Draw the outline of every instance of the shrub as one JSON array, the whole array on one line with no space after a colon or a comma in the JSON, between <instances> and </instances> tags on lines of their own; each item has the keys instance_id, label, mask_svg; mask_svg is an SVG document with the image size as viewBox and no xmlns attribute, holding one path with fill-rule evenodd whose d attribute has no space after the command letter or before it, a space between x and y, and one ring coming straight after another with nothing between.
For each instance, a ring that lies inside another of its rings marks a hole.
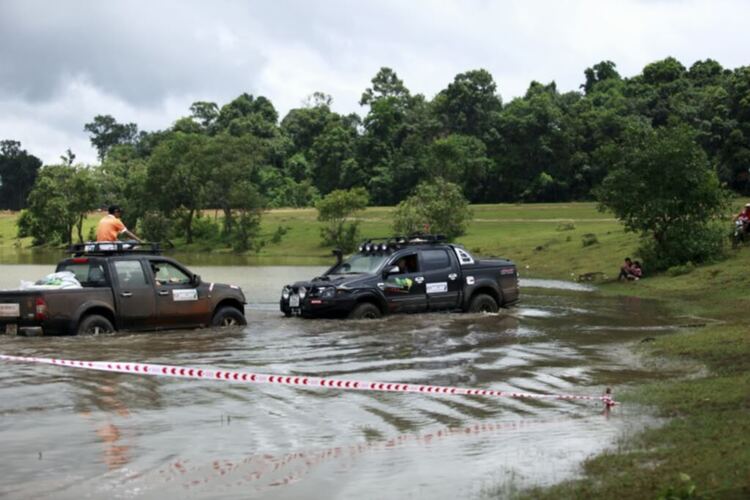
<instances>
[{"instance_id":1,"label":"shrub","mask_svg":"<svg viewBox=\"0 0 750 500\"><path fill-rule=\"evenodd\" d=\"M582 235L582 245L583 247L587 247L599 243L598 240L597 236L593 233L587 233Z\"/></svg>"},{"instance_id":2,"label":"shrub","mask_svg":"<svg viewBox=\"0 0 750 500\"><path fill-rule=\"evenodd\" d=\"M653 271L662 271L678 266L689 264L693 265L711 262L723 256L725 241L725 231L720 223L701 226L686 226L675 225L667 230L664 240L660 242L654 239L642 239L638 253Z\"/></svg>"},{"instance_id":3,"label":"shrub","mask_svg":"<svg viewBox=\"0 0 750 500\"><path fill-rule=\"evenodd\" d=\"M138 223L139 231L139 236L147 241L156 242L168 242L173 236L171 232L174 226L174 222L163 214L159 212L149 211L144 214Z\"/></svg>"},{"instance_id":4,"label":"shrub","mask_svg":"<svg viewBox=\"0 0 750 500\"><path fill-rule=\"evenodd\" d=\"M324 244L338 247L345 252L351 252L356 246L358 231L358 222L354 221L347 222L348 218L367 207L370 198L365 188L356 188L351 190L334 190L316 203L316 207L318 211L318 220L325 224L321 229L321 236Z\"/></svg>"},{"instance_id":5,"label":"shrub","mask_svg":"<svg viewBox=\"0 0 750 500\"><path fill-rule=\"evenodd\" d=\"M394 233L407 235L418 232L428 232L445 235L449 240L464 234L471 216L471 212L459 186L444 180L438 177L434 180L420 183L416 188L413 195L398 204L394 216Z\"/></svg>"}]
</instances>

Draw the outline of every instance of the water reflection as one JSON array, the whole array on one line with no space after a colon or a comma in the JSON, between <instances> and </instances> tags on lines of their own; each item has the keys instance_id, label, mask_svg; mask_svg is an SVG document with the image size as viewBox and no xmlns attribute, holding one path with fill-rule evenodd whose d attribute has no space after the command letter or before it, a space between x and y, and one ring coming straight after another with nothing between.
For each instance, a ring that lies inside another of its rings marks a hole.
<instances>
[{"instance_id":1,"label":"water reflection","mask_svg":"<svg viewBox=\"0 0 750 500\"><path fill-rule=\"evenodd\" d=\"M0 490L14 497L52 498L159 496L298 498L468 497L561 480L573 473L580 461L646 421L641 408L617 407L608 419L599 404L564 401L536 401L389 393L349 392L270 385L255 386L95 372L25 364L4 364L0 374L0 435L4 459ZM659 303L603 297L595 293L526 286L520 306L495 315L437 314L391 316L375 321L336 321L283 318L277 308L278 293L284 283L319 273L324 267L195 267L206 281L238 283L248 296L248 327L232 330L193 330L142 334L120 333L108 336L40 338L0 337L0 351L11 354L78 359L132 361L377 381L477 387L502 390L600 395L606 383L621 386L653 375L634 365L619 346L672 328ZM0 288L14 285L16 279L32 279L48 269L35 266L0 266Z\"/></svg>"}]
</instances>

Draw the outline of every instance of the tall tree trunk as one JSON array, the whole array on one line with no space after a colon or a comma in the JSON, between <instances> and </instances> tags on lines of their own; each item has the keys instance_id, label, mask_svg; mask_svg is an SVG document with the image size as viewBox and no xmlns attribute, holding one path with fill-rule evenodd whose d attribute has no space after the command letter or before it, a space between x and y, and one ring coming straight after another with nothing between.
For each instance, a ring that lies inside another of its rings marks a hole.
<instances>
[{"instance_id":1,"label":"tall tree trunk","mask_svg":"<svg viewBox=\"0 0 750 500\"><path fill-rule=\"evenodd\" d=\"M190 244L193 242L192 223L195 210L193 209L189 209L186 224L186 243Z\"/></svg>"},{"instance_id":2,"label":"tall tree trunk","mask_svg":"<svg viewBox=\"0 0 750 500\"><path fill-rule=\"evenodd\" d=\"M232 234L233 230L234 222L231 208L228 206L224 206L223 209L224 215L224 219L223 223L225 236L228 236Z\"/></svg>"},{"instance_id":3,"label":"tall tree trunk","mask_svg":"<svg viewBox=\"0 0 750 500\"><path fill-rule=\"evenodd\" d=\"M84 241L82 231L83 221L85 214L79 214L78 220L76 226L79 242L81 245Z\"/></svg>"}]
</instances>

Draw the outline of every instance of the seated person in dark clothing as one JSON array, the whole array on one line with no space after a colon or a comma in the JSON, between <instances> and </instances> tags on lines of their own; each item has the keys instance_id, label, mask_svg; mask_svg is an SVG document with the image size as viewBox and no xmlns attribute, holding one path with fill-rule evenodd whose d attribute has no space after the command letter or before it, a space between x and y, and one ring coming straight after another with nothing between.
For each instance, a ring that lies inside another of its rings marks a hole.
<instances>
[{"instance_id":1,"label":"seated person in dark clothing","mask_svg":"<svg viewBox=\"0 0 750 500\"><path fill-rule=\"evenodd\" d=\"M622 266L621 267L620 272L618 276L618 280L627 279L632 279L631 277L633 274L633 263L630 257L626 257Z\"/></svg>"}]
</instances>

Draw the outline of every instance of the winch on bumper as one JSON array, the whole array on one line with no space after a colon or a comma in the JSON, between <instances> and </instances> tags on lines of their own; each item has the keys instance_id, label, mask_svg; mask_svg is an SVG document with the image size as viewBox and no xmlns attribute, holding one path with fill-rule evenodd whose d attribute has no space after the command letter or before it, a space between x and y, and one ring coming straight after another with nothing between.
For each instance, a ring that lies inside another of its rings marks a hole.
<instances>
[{"instance_id":1,"label":"winch on bumper","mask_svg":"<svg viewBox=\"0 0 750 500\"><path fill-rule=\"evenodd\" d=\"M323 317L337 317L346 316L355 305L355 299L348 290L327 284L323 285L310 284L300 285L295 284L283 287L280 302L280 309L286 316Z\"/></svg>"}]
</instances>

